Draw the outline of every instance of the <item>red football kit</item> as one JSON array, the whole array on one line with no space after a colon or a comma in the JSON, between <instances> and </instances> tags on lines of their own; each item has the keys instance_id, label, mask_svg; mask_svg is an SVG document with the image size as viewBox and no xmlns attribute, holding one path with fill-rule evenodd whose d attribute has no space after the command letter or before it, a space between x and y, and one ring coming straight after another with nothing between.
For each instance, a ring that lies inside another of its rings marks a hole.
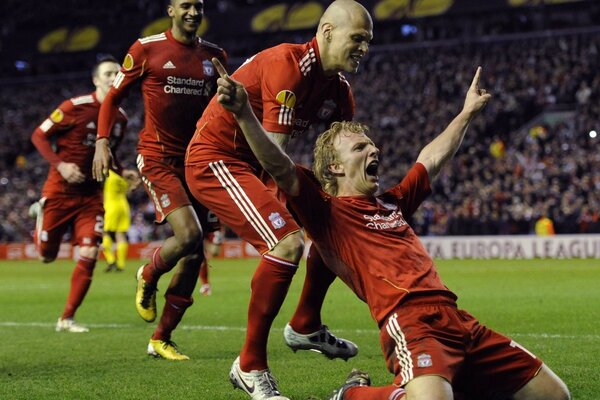
<instances>
[{"instance_id":1,"label":"red football kit","mask_svg":"<svg viewBox=\"0 0 600 400\"><path fill-rule=\"evenodd\" d=\"M157 221L162 222L169 213L183 206L192 204L197 211L205 229L207 221L206 210L190 198L185 181L183 160L187 146L195 130L195 124L215 92L217 75L210 58L215 57L225 64L227 57L225 52L215 45L199 38L192 44L188 45L174 39L170 30L163 33L139 39L131 46L120 71L114 81L101 109L99 118L98 137L109 137L109 129L116 113L117 105L125 96L133 83L140 80L144 103L145 117L144 126L139 134L137 164L145 187L150 197L154 201ZM213 230L219 226L209 223L214 228L206 230Z\"/></svg>"},{"instance_id":2,"label":"red football kit","mask_svg":"<svg viewBox=\"0 0 600 400\"><path fill-rule=\"evenodd\" d=\"M440 375L452 383L455 390L481 393L496 392L511 394L523 387L540 370L541 361L512 340L483 326L471 315L457 308L455 295L442 282L431 258L412 229L406 221L431 191L427 171L422 164L417 163L397 186L378 196L353 196L333 197L323 191L311 172L301 167L296 167L300 185L300 193L296 196L287 196L289 204L329 267L367 304L381 331L381 343L389 369L395 376L395 385L403 386L415 377L428 374Z\"/></svg>"},{"instance_id":3,"label":"red football kit","mask_svg":"<svg viewBox=\"0 0 600 400\"><path fill-rule=\"evenodd\" d=\"M192 194L212 211L241 237L250 243L262 254L273 248L282 238L300 229L285 207L276 197L274 188L268 188L262 176L263 172L244 137L232 114L226 110L213 98L197 124L196 132L189 145L186 160L186 178ZM282 44L263 51L250 58L231 76L245 85L253 111L267 131L295 136L303 133L313 123L317 121L328 123L341 120L352 120L354 113L354 100L349 84L341 74L328 77L323 74L317 43L315 39L304 44Z\"/></svg>"},{"instance_id":4,"label":"red football kit","mask_svg":"<svg viewBox=\"0 0 600 400\"><path fill-rule=\"evenodd\" d=\"M40 153L50 164L48 176L43 188L41 204L43 208L36 227L36 241L40 254L52 258L57 254L62 236L72 224L74 228L74 244L97 246L102 235L103 213L101 186L92 178L91 172L100 104L97 100L95 93L73 98L65 101L33 132L32 141ZM75 163L86 178L84 182L77 184L71 184L64 180L56 168L60 162ZM127 125L127 117L122 109L118 109L112 131L111 141L113 148L121 139Z\"/></svg>"}]
</instances>

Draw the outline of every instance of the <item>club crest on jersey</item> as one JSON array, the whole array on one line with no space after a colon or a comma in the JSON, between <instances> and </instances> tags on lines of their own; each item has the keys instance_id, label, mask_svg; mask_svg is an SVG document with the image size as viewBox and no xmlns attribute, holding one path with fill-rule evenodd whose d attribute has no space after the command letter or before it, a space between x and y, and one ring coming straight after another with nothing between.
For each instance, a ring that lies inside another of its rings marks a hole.
<instances>
[{"instance_id":1,"label":"club crest on jersey","mask_svg":"<svg viewBox=\"0 0 600 400\"><path fill-rule=\"evenodd\" d=\"M161 195L160 200L161 205L163 208L167 208L171 203L168 194L164 193L166 194Z\"/></svg>"},{"instance_id":2,"label":"club crest on jersey","mask_svg":"<svg viewBox=\"0 0 600 400\"><path fill-rule=\"evenodd\" d=\"M129 53L125 56L122 67L127 71L133 68L134 64L134 60L132 55Z\"/></svg>"},{"instance_id":3,"label":"club crest on jersey","mask_svg":"<svg viewBox=\"0 0 600 400\"><path fill-rule=\"evenodd\" d=\"M317 117L323 120L327 120L331 118L336 108L336 103L331 99L325 101L317 113Z\"/></svg>"},{"instance_id":4,"label":"club crest on jersey","mask_svg":"<svg viewBox=\"0 0 600 400\"><path fill-rule=\"evenodd\" d=\"M285 221L278 212L274 212L269 215L269 221L270 219L272 225L275 229L279 229L283 227L286 223Z\"/></svg>"},{"instance_id":5,"label":"club crest on jersey","mask_svg":"<svg viewBox=\"0 0 600 400\"><path fill-rule=\"evenodd\" d=\"M432 360L431 355L424 353L421 354L417 356L417 364L419 368L424 368L433 366L432 365Z\"/></svg>"},{"instance_id":6,"label":"club crest on jersey","mask_svg":"<svg viewBox=\"0 0 600 400\"><path fill-rule=\"evenodd\" d=\"M55 123L59 123L63 120L64 116L64 115L63 111L57 108L57 109L54 110L50 116L50 120L54 122Z\"/></svg>"},{"instance_id":7,"label":"club crest on jersey","mask_svg":"<svg viewBox=\"0 0 600 400\"><path fill-rule=\"evenodd\" d=\"M203 63L203 67L204 75L207 76L214 76L214 67L211 61L209 60L204 60Z\"/></svg>"}]
</instances>

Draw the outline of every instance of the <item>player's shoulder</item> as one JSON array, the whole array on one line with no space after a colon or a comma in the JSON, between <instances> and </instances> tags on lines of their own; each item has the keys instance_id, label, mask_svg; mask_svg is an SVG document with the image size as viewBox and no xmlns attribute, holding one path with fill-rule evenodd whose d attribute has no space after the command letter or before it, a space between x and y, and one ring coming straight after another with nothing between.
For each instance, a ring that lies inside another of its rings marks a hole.
<instances>
[{"instance_id":1,"label":"player's shoulder","mask_svg":"<svg viewBox=\"0 0 600 400\"><path fill-rule=\"evenodd\" d=\"M89 93L91 94L86 94L79 96L73 97L68 100L73 106L80 106L86 104L92 104L96 102L96 99L95 99L93 94Z\"/></svg>"},{"instance_id":2,"label":"player's shoulder","mask_svg":"<svg viewBox=\"0 0 600 400\"><path fill-rule=\"evenodd\" d=\"M161 33L143 37L138 39L136 42L143 46L146 46L165 41L167 40L167 36L165 32Z\"/></svg>"},{"instance_id":3,"label":"player's shoulder","mask_svg":"<svg viewBox=\"0 0 600 400\"><path fill-rule=\"evenodd\" d=\"M223 48L216 44L208 41L202 38L198 37L198 42L201 48L205 49L213 53L220 54L226 54L225 50Z\"/></svg>"}]
</instances>

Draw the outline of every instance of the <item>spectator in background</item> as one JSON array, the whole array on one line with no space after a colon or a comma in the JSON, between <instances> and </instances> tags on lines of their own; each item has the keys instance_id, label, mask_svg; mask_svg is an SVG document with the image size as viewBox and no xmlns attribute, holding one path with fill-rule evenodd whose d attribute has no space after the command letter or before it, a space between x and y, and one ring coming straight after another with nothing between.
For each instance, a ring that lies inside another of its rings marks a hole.
<instances>
[{"instance_id":1,"label":"spectator in background","mask_svg":"<svg viewBox=\"0 0 600 400\"><path fill-rule=\"evenodd\" d=\"M89 94L66 100L57 108L33 131L32 140L34 145L51 166L42 193L42 198L31 206L30 215L37 218L35 235L34 239L40 259L45 263L54 261L58 253L62 237L70 227L73 231L73 244L79 245L79 257L72 274L70 290L64 310L56 325L56 330L76 333L89 332L87 328L74 321L75 313L83 301L89 289L98 254L98 247L102 238L103 215L104 213L101 186L93 179L91 171L99 109L119 70L119 65L114 58L103 58L97 62L92 71L92 80L97 90ZM113 147L117 145L125 130L127 120L123 110L119 109L115 117L115 123L113 127ZM54 148L51 141L55 141Z\"/></svg>"},{"instance_id":2,"label":"spectator in background","mask_svg":"<svg viewBox=\"0 0 600 400\"><path fill-rule=\"evenodd\" d=\"M548 216L548 212L543 212L535 222L535 231L536 235L541 236L550 236L555 235L554 225L552 220Z\"/></svg>"}]
</instances>

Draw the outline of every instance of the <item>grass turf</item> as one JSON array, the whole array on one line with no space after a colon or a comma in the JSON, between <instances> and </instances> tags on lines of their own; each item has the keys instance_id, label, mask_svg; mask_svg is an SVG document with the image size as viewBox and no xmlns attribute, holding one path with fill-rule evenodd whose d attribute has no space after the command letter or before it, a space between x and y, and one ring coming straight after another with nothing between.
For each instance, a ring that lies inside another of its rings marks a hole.
<instances>
[{"instance_id":1,"label":"grass turf","mask_svg":"<svg viewBox=\"0 0 600 400\"><path fill-rule=\"evenodd\" d=\"M137 315L133 303L135 282L133 275L139 262L130 262L125 273L103 273L104 264L99 262L90 292L75 318L92 329L86 334L55 333L54 327L67 295L73 262L60 261L47 265L32 261L0 262L0 332L3 343L0 353L0 399L7 399L240 399L248 398L241 391L232 389L228 381L228 371L243 342L250 282L257 260L213 260L211 269L212 297L197 297L173 337L183 352L193 358L188 362L171 362L153 359L145 355L146 344L156 325L143 322ZM600 376L597 365L600 348L600 260L455 260L438 262L440 274L448 286L459 295L459 306L466 309L492 328L509 335L542 358L569 386L575 400L597 400L600 395ZM328 294L322 317L334 332L357 342L360 348L359 356L347 362L331 361L314 352L293 353L283 344L282 329L294 310L302 284L304 268L300 268L280 314L274 323L269 345L270 366L284 394L294 400L327 398L333 389L339 386L353 367L368 371L375 385L388 384L392 378L386 369L378 341L378 331L365 306L343 284L336 282ZM161 297L169 279L163 278L159 285L159 311L165 301Z\"/></svg>"}]
</instances>

